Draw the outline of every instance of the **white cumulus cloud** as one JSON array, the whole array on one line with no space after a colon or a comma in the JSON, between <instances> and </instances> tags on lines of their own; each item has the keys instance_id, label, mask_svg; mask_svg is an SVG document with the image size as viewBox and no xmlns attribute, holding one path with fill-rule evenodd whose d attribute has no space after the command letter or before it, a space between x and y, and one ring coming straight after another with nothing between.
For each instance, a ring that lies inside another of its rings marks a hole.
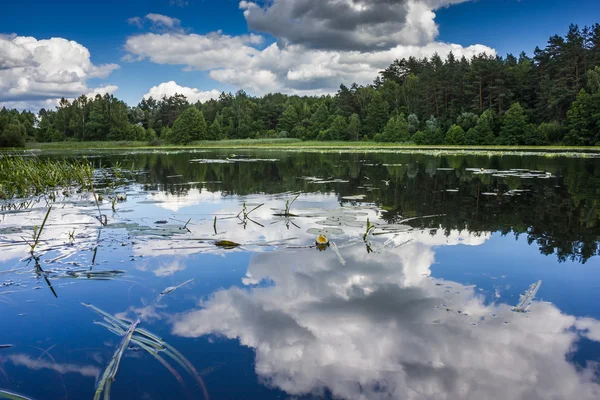
<instances>
[{"instance_id":1,"label":"white cumulus cloud","mask_svg":"<svg viewBox=\"0 0 600 400\"><path fill-rule=\"evenodd\" d=\"M42 104L49 104L62 97L71 98L95 91L102 91L102 88L94 89L88 87L87 81L92 78L106 78L111 72L120 66L114 64L94 65L90 59L90 53L87 48L76 42L61 38L55 38L40 40L33 37L13 36L0 36L0 101L11 107L16 105L25 106L20 108L30 108L29 105ZM109 85L105 89L115 90L115 86Z\"/></svg>"},{"instance_id":2,"label":"white cumulus cloud","mask_svg":"<svg viewBox=\"0 0 600 400\"><path fill-rule=\"evenodd\" d=\"M175 81L171 81L167 82L164 82L156 86L153 86L142 98L147 99L151 97L155 99L161 99L166 96L167 97L177 94L182 94L189 100L187 101L194 103L198 101L203 102L207 101L211 99L215 99L219 97L221 93L220 91L214 89L209 91L202 91L198 89L178 85Z\"/></svg>"},{"instance_id":3,"label":"white cumulus cloud","mask_svg":"<svg viewBox=\"0 0 600 400\"><path fill-rule=\"evenodd\" d=\"M128 53L127 60L139 60L148 59L154 63L163 64L184 65L196 70L207 70L232 66L240 68L252 57L260 53L253 45L261 44L263 37L255 35L228 36L218 31L204 35L175 33L166 33L162 34L148 33L129 37L124 45Z\"/></svg>"},{"instance_id":4,"label":"white cumulus cloud","mask_svg":"<svg viewBox=\"0 0 600 400\"><path fill-rule=\"evenodd\" d=\"M467 46L435 41L438 31L434 10L469 0L298 0L244 1L239 3L250 28L256 31L268 33L275 37L275 42L264 46L265 37L255 34L232 36L219 31L203 34L185 33L181 31L137 34L128 38L125 45L126 61L148 60L158 64L181 65L184 71L208 71L213 80L246 90L256 95L277 91L292 94L324 94L335 93L341 84L369 85L380 71L390 65L394 60L413 56L417 58L430 57L436 53L444 59L451 51L458 58L463 56L470 58L481 53L496 55L495 49L479 44Z\"/></svg>"},{"instance_id":5,"label":"white cumulus cloud","mask_svg":"<svg viewBox=\"0 0 600 400\"><path fill-rule=\"evenodd\" d=\"M369 52L310 49L302 45L288 45L281 47L274 43L263 49L254 47L261 42L261 37L256 35L230 36L217 32L205 35L165 33L161 34L149 33L130 37L126 44L129 60L139 60L146 59L159 64L182 65L188 70L199 70L210 71L210 77L214 80L247 90L255 94L262 94L274 91L293 93L319 94L335 92L341 83L348 84L357 83L363 85L370 84L380 71L388 66L396 59L412 56L419 58L432 56L435 52L443 58L451 52L459 58L464 55L468 58L481 53L496 54L492 48L482 45L475 45L464 47L458 44L432 42L423 46L411 45L400 45L387 50Z\"/></svg>"}]
</instances>

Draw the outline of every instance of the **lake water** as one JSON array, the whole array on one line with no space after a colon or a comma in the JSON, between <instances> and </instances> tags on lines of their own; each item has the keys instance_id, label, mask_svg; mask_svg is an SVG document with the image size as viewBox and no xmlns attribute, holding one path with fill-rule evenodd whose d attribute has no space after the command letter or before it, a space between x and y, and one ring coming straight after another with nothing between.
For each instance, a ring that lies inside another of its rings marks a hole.
<instances>
[{"instance_id":1,"label":"lake water","mask_svg":"<svg viewBox=\"0 0 600 400\"><path fill-rule=\"evenodd\" d=\"M59 191L32 258L28 252L34 227L41 225L48 210L46 200L35 197L16 210L3 202L0 224L0 388L35 399L89 399L130 324L139 317L140 323L123 355L109 396L118 399L599 399L600 387L600 158L517 156L223 150L187 152L136 151L48 153L48 157L86 157L98 166L121 165L124 183L110 187L99 172L95 189L104 196L98 210L91 194ZM320 233L327 237L328 245L314 246ZM106 215L106 227L100 224L97 213Z\"/></svg>"}]
</instances>

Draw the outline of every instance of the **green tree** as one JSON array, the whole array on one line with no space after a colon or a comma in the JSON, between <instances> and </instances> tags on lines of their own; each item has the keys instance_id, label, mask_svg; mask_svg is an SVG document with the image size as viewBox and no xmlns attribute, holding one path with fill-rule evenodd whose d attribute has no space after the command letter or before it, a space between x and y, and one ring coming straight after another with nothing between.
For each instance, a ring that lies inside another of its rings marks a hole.
<instances>
[{"instance_id":1,"label":"green tree","mask_svg":"<svg viewBox=\"0 0 600 400\"><path fill-rule=\"evenodd\" d=\"M382 133L375 136L375 141L388 142L403 142L408 140L410 136L408 128L408 124L403 114L399 114L401 115L391 117L385 126Z\"/></svg>"},{"instance_id":2,"label":"green tree","mask_svg":"<svg viewBox=\"0 0 600 400\"><path fill-rule=\"evenodd\" d=\"M194 140L198 140L202 138L206 138L206 123L202 113L195 107L189 107L174 121L172 132L167 140L172 143L177 144L186 144Z\"/></svg>"},{"instance_id":3,"label":"green tree","mask_svg":"<svg viewBox=\"0 0 600 400\"><path fill-rule=\"evenodd\" d=\"M461 126L455 124L450 127L447 132L445 138L445 143L452 145L461 145L466 144L466 136L464 131Z\"/></svg>"},{"instance_id":4,"label":"green tree","mask_svg":"<svg viewBox=\"0 0 600 400\"><path fill-rule=\"evenodd\" d=\"M466 144L471 145L490 145L495 143L496 139L494 134L495 124L495 116L493 111L488 109L479 117L475 126L466 132Z\"/></svg>"},{"instance_id":5,"label":"green tree","mask_svg":"<svg viewBox=\"0 0 600 400\"><path fill-rule=\"evenodd\" d=\"M513 103L503 117L502 125L500 131L497 141L499 145L517 145L524 144L524 136L528 126L525 111L519 103Z\"/></svg>"},{"instance_id":6,"label":"green tree","mask_svg":"<svg viewBox=\"0 0 600 400\"><path fill-rule=\"evenodd\" d=\"M336 141L345 139L348 133L348 125L345 118L342 116L336 116L328 129L320 133L318 139L321 140L329 140Z\"/></svg>"},{"instance_id":7,"label":"green tree","mask_svg":"<svg viewBox=\"0 0 600 400\"><path fill-rule=\"evenodd\" d=\"M6 126L0 134L0 147L25 147L26 128L21 125L19 121L15 119L10 123Z\"/></svg>"},{"instance_id":8,"label":"green tree","mask_svg":"<svg viewBox=\"0 0 600 400\"><path fill-rule=\"evenodd\" d=\"M415 144L419 145L423 145L427 144L427 138L426 134L422 131L418 131L412 136L412 140Z\"/></svg>"},{"instance_id":9,"label":"green tree","mask_svg":"<svg viewBox=\"0 0 600 400\"><path fill-rule=\"evenodd\" d=\"M460 126L465 132L472 128L476 126L479 118L478 119L477 115L471 112L464 112L459 115L457 119L456 124Z\"/></svg>"},{"instance_id":10,"label":"green tree","mask_svg":"<svg viewBox=\"0 0 600 400\"><path fill-rule=\"evenodd\" d=\"M426 122L426 128L424 132L425 139L423 144L432 145L442 144L444 142L445 136L440 126L439 120L432 115Z\"/></svg>"},{"instance_id":11,"label":"green tree","mask_svg":"<svg viewBox=\"0 0 600 400\"><path fill-rule=\"evenodd\" d=\"M600 143L600 92L590 96L583 88L567 114L567 119L566 123L568 132L564 140L565 144L572 145L580 145L585 146L592 145L596 145Z\"/></svg>"},{"instance_id":12,"label":"green tree","mask_svg":"<svg viewBox=\"0 0 600 400\"><path fill-rule=\"evenodd\" d=\"M378 133L380 133L387 122L389 118L388 111L388 104L383 99L383 98L379 92L375 92L367 109L367 113L364 125L364 132L371 137Z\"/></svg>"},{"instance_id":13,"label":"green tree","mask_svg":"<svg viewBox=\"0 0 600 400\"><path fill-rule=\"evenodd\" d=\"M348 125L346 141L347 140L355 141L359 140L360 134L360 120L359 115L355 113L351 115Z\"/></svg>"},{"instance_id":14,"label":"green tree","mask_svg":"<svg viewBox=\"0 0 600 400\"><path fill-rule=\"evenodd\" d=\"M409 134L413 135L413 134L417 132L420 126L420 122L418 116L414 113L409 115L407 119L408 125Z\"/></svg>"},{"instance_id":15,"label":"green tree","mask_svg":"<svg viewBox=\"0 0 600 400\"><path fill-rule=\"evenodd\" d=\"M279 120L278 127L277 125L279 131L283 131L292 132L295 127L299 122L299 117L297 112L295 108L291 105L285 109Z\"/></svg>"},{"instance_id":16,"label":"green tree","mask_svg":"<svg viewBox=\"0 0 600 400\"><path fill-rule=\"evenodd\" d=\"M209 128L208 133L208 139L211 140L219 140L222 138L223 134L223 130L220 123L219 118L215 118L215 119Z\"/></svg>"}]
</instances>

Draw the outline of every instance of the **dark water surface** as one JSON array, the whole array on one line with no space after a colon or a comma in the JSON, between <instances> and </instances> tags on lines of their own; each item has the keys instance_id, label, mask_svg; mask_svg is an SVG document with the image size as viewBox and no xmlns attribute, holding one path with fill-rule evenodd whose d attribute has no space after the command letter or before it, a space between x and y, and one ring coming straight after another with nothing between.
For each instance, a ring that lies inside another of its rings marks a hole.
<instances>
[{"instance_id":1,"label":"dark water surface","mask_svg":"<svg viewBox=\"0 0 600 400\"><path fill-rule=\"evenodd\" d=\"M36 199L18 211L3 203L0 224L0 388L36 399L92 399L98 382L130 323L140 316L139 329L125 351L109 395L115 399L595 399L600 396L600 159L535 156L447 156L423 154L278 152L230 150L198 152L95 152L54 154L50 157L87 157L99 166L121 165L128 183L115 189L97 185L104 198L100 206L109 224L101 228L92 195L73 192L57 196L33 259L28 252L34 226L40 226L47 212L46 200ZM318 234L326 234L330 246L314 247ZM295 216L276 216L299 194L288 211ZM127 194L126 200L110 204L115 195ZM224 248L225 239L241 246ZM374 227L365 238L367 219Z\"/></svg>"}]
</instances>

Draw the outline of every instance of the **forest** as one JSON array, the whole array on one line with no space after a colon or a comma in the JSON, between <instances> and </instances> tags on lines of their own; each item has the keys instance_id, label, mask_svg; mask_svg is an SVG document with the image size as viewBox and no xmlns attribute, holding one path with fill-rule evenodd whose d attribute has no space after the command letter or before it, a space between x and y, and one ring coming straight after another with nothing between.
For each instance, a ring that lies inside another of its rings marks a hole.
<instances>
[{"instance_id":1,"label":"forest","mask_svg":"<svg viewBox=\"0 0 600 400\"><path fill-rule=\"evenodd\" d=\"M224 93L217 99L191 104L180 94L160 99L147 98L132 108L113 95L81 96L75 100L62 99L54 110L41 109L37 115L29 111L0 109L0 147L23 147L28 142L87 141L145 141L151 145L182 144L207 140L270 138L292 138L328 141L371 141L413 143L419 145L555 145L588 146L600 145L600 23L589 27L570 26L565 36L552 35L543 49L536 47L531 58L524 52L517 57L509 53L506 57L481 54L469 60L464 57L458 59L451 52L445 60L437 55L422 59L412 58L397 60L379 74L370 86L342 85L334 96L299 96L276 93L253 97L241 90L234 94Z\"/></svg>"}]
</instances>

